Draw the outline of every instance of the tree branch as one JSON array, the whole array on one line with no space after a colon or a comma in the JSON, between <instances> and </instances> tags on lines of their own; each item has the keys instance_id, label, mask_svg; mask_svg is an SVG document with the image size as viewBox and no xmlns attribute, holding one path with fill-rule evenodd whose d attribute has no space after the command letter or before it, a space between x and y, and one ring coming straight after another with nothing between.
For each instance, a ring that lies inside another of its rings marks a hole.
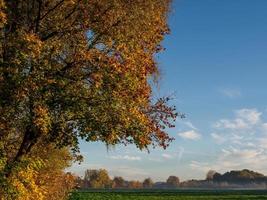
<instances>
[{"instance_id":1,"label":"tree branch","mask_svg":"<svg viewBox=\"0 0 267 200\"><path fill-rule=\"evenodd\" d=\"M58 2L54 7L50 9L41 17L40 18L40 22L42 20L47 16L58 7L66 0L62 0Z\"/></svg>"},{"instance_id":2,"label":"tree branch","mask_svg":"<svg viewBox=\"0 0 267 200\"><path fill-rule=\"evenodd\" d=\"M36 34L39 30L39 25L41 17L41 12L42 4L42 0L38 0L38 5L39 3L38 7L38 11L35 25L35 28Z\"/></svg>"}]
</instances>

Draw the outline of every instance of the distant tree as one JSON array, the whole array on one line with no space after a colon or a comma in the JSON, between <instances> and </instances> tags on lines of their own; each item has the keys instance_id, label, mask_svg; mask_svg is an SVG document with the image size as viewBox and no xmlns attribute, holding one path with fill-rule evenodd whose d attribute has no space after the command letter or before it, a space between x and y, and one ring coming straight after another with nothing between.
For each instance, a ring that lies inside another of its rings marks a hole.
<instances>
[{"instance_id":1,"label":"distant tree","mask_svg":"<svg viewBox=\"0 0 267 200\"><path fill-rule=\"evenodd\" d=\"M213 180L213 177L217 172L213 170L209 170L206 175L206 180L210 180L208 181Z\"/></svg>"},{"instance_id":2,"label":"distant tree","mask_svg":"<svg viewBox=\"0 0 267 200\"><path fill-rule=\"evenodd\" d=\"M75 186L76 189L84 188L84 179L78 176L75 181L76 185Z\"/></svg>"},{"instance_id":3,"label":"distant tree","mask_svg":"<svg viewBox=\"0 0 267 200\"><path fill-rule=\"evenodd\" d=\"M108 174L107 170L103 169L98 169L100 170L87 170L85 171L84 182L86 183L87 187L96 188L109 188L111 185L111 180Z\"/></svg>"},{"instance_id":4,"label":"distant tree","mask_svg":"<svg viewBox=\"0 0 267 200\"><path fill-rule=\"evenodd\" d=\"M213 180L216 181L220 181L222 176L220 173L216 172L213 176Z\"/></svg>"},{"instance_id":5,"label":"distant tree","mask_svg":"<svg viewBox=\"0 0 267 200\"><path fill-rule=\"evenodd\" d=\"M151 178L146 178L143 182L143 188L152 188L153 186L153 182Z\"/></svg>"},{"instance_id":6,"label":"distant tree","mask_svg":"<svg viewBox=\"0 0 267 200\"><path fill-rule=\"evenodd\" d=\"M129 181L128 184L128 188L131 189L139 189L143 187L143 184L139 181Z\"/></svg>"},{"instance_id":7,"label":"distant tree","mask_svg":"<svg viewBox=\"0 0 267 200\"><path fill-rule=\"evenodd\" d=\"M176 176L169 176L166 182L169 187L174 187L174 188L179 186L179 178Z\"/></svg>"},{"instance_id":8,"label":"distant tree","mask_svg":"<svg viewBox=\"0 0 267 200\"><path fill-rule=\"evenodd\" d=\"M247 169L243 169L245 170L237 171L233 171L227 172L222 175L221 175L217 173L214 174L214 180L220 182L237 183L242 183L257 182L266 181L266 177L264 175L257 172L251 171Z\"/></svg>"},{"instance_id":9,"label":"distant tree","mask_svg":"<svg viewBox=\"0 0 267 200\"><path fill-rule=\"evenodd\" d=\"M112 188L125 188L126 187L126 183L124 179L121 177L114 177L113 181L112 182Z\"/></svg>"}]
</instances>

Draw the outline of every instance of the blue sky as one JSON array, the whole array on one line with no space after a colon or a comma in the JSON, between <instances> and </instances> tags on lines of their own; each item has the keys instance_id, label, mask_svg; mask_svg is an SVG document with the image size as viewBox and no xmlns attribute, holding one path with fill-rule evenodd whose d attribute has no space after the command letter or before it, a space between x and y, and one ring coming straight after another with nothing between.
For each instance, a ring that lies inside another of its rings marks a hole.
<instances>
[{"instance_id":1,"label":"blue sky","mask_svg":"<svg viewBox=\"0 0 267 200\"><path fill-rule=\"evenodd\" d=\"M167 150L151 149L150 153L138 151L134 146L120 146L107 150L102 143L81 143L81 150L86 160L80 165L74 164L70 169L81 176L86 168L106 168L112 176L123 176L128 179L137 179L142 180L146 177L152 177L155 181L164 180L170 175L177 175L183 180L195 178L204 178L207 171L213 169L222 172L233 169L240 169L247 168L267 174L267 93L266 89L267 81L267 0L257 0L174 0L169 20L171 33L163 42L166 51L157 56L161 72L160 88L155 92L155 96L175 94L175 99L172 103L177 106L178 110L186 114L186 119L178 120L174 129L169 130L169 134L176 138L176 139Z\"/></svg>"}]
</instances>

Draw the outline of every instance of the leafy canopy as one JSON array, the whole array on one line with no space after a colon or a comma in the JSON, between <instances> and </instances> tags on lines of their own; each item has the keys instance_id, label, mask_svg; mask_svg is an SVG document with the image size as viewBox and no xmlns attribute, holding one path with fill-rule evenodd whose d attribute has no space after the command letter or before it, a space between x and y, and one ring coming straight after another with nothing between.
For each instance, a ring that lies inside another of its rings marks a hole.
<instances>
[{"instance_id":1,"label":"leafy canopy","mask_svg":"<svg viewBox=\"0 0 267 200\"><path fill-rule=\"evenodd\" d=\"M53 144L59 147L69 146L74 152L78 150L78 138L88 141L101 141L109 145L134 143L140 149L146 148L150 145L166 147L172 139L164 130L167 127L173 127L172 123L177 115L174 108L167 105L169 98L152 99L151 79L158 75L158 68L154 57L156 53L162 50L160 43L169 30L167 24L167 14L169 10L170 0L85 0L0 0L0 112L0 141L4 141L2 150L7 158L7 163L11 163L30 153L33 147L40 141L44 144Z\"/></svg>"}]
</instances>

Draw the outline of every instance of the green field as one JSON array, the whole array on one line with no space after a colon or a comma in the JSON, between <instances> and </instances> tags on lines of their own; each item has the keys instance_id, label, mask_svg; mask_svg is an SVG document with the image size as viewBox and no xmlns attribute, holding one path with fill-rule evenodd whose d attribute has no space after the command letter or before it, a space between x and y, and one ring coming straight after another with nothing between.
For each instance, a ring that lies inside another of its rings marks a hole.
<instances>
[{"instance_id":1,"label":"green field","mask_svg":"<svg viewBox=\"0 0 267 200\"><path fill-rule=\"evenodd\" d=\"M199 200L197 199L206 200L221 200L219 199L226 200L257 200L262 200L267 199L267 190L138 190L132 191L128 190L96 191L89 190L91 191L80 191L74 192L71 196L70 200Z\"/></svg>"}]
</instances>

